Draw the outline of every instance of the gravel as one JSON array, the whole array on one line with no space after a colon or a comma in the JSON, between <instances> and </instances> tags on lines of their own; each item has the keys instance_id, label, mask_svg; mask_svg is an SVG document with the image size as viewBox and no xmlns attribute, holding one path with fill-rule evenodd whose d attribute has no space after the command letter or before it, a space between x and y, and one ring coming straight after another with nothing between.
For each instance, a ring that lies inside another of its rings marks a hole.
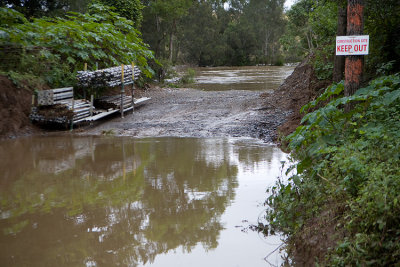
<instances>
[{"instance_id":1,"label":"gravel","mask_svg":"<svg viewBox=\"0 0 400 267\"><path fill-rule=\"evenodd\" d=\"M182 89L162 88L155 87L141 93L141 95L151 97L151 101L138 108L132 113L126 114L124 118L116 117L98 122L80 132L83 134L98 135L110 133L120 136L149 137L162 137L166 136L183 137L247 137L260 138L267 142L271 142L275 139L277 127L284 122L288 112L278 112L274 109L269 110L265 104L265 99L261 99L259 91L232 90L228 91L204 91L186 88Z\"/></svg>"}]
</instances>

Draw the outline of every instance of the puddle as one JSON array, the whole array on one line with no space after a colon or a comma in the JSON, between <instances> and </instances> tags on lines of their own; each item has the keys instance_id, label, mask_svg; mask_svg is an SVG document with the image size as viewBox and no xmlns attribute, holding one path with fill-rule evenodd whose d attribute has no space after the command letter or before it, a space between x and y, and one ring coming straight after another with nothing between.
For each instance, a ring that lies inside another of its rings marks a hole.
<instances>
[{"instance_id":1,"label":"puddle","mask_svg":"<svg viewBox=\"0 0 400 267\"><path fill-rule=\"evenodd\" d=\"M256 223L263 213L266 188L274 183L280 172L281 161L286 159L286 155L277 148L251 139L152 138L148 139L58 136L0 141L0 264L6 266L208 266L264 266L277 265L282 262L279 250L275 251L281 242L279 236L265 237L247 229L249 225Z\"/></svg>"}]
</instances>

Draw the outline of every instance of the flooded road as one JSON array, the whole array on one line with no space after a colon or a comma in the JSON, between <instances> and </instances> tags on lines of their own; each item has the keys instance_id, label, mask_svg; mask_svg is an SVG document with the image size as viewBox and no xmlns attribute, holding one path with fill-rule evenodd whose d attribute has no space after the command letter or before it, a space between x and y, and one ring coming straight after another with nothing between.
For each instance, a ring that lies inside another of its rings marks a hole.
<instances>
[{"instance_id":1,"label":"flooded road","mask_svg":"<svg viewBox=\"0 0 400 267\"><path fill-rule=\"evenodd\" d=\"M233 67L195 68L196 76L195 78L196 82L193 88L209 91L234 90L249 90L256 91L273 90L279 87L285 78L293 72L294 67L282 66L283 67L271 66L249 66L247 67Z\"/></svg>"},{"instance_id":2,"label":"flooded road","mask_svg":"<svg viewBox=\"0 0 400 267\"><path fill-rule=\"evenodd\" d=\"M156 138L136 139L125 137L85 137L59 136L1 141L0 149L0 266L219 266L263 266L278 265L281 261L278 251L265 258L281 244L278 236L264 237L246 228L250 225L256 224L264 209L262 204L266 197L265 189L274 183L279 174L281 161L286 159L286 155L277 148L253 139L225 138Z\"/></svg>"},{"instance_id":3,"label":"flooded road","mask_svg":"<svg viewBox=\"0 0 400 267\"><path fill-rule=\"evenodd\" d=\"M292 67L259 66L261 67L199 68L196 73L197 77L197 83L188 85L199 89L187 88L152 88L142 93L142 96L150 97L151 101L123 119L116 118L87 130L83 134L100 135L105 132L111 132L116 135L121 136L150 137L158 136L201 137L250 137L261 138L269 143L276 138L276 128L284 122L290 112L286 110L275 110L275 101L268 104L260 94L272 93L295 68Z\"/></svg>"}]
</instances>

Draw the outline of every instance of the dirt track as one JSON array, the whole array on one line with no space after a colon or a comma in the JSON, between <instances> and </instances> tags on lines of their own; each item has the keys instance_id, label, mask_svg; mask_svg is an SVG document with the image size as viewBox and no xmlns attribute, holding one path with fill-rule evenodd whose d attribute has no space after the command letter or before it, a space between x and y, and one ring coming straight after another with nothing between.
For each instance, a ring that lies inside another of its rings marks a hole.
<instances>
[{"instance_id":1,"label":"dirt track","mask_svg":"<svg viewBox=\"0 0 400 267\"><path fill-rule=\"evenodd\" d=\"M98 135L106 133L112 133L116 135L142 137L168 136L187 137L253 137L262 138L266 141L270 142L277 126L283 122L285 114L274 114L270 117L265 109L265 101L260 96L260 92L254 91L204 91L193 89L168 89L152 88L142 94L153 99L133 112L126 115L124 119L116 117L85 129L84 134L93 134Z\"/></svg>"}]
</instances>

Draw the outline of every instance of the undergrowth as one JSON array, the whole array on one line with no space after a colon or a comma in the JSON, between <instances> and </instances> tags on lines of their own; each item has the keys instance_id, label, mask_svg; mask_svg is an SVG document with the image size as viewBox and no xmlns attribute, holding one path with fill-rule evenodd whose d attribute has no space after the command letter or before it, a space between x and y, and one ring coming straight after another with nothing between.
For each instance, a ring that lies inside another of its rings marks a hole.
<instances>
[{"instance_id":1,"label":"undergrowth","mask_svg":"<svg viewBox=\"0 0 400 267\"><path fill-rule=\"evenodd\" d=\"M331 247L319 261L324 265L343 266L392 266L400 263L400 89L400 74L384 76L372 81L367 87L358 90L354 96L342 97L344 88L343 83L335 84L327 88L322 95L302 108L304 113L328 101L326 105L305 115L302 121L302 126L298 127L294 133L287 137L295 163L288 169L296 173L289 178L287 183L279 182L270 189L271 195L265 203L269 208L266 215L269 224L263 226L265 233L281 232L287 237L288 245L294 247L295 237L301 234L308 222L323 217L323 212L332 207L342 207L334 209L335 235L327 237L333 240ZM351 112L344 112L344 106L351 103L354 107Z\"/></svg>"}]
</instances>

